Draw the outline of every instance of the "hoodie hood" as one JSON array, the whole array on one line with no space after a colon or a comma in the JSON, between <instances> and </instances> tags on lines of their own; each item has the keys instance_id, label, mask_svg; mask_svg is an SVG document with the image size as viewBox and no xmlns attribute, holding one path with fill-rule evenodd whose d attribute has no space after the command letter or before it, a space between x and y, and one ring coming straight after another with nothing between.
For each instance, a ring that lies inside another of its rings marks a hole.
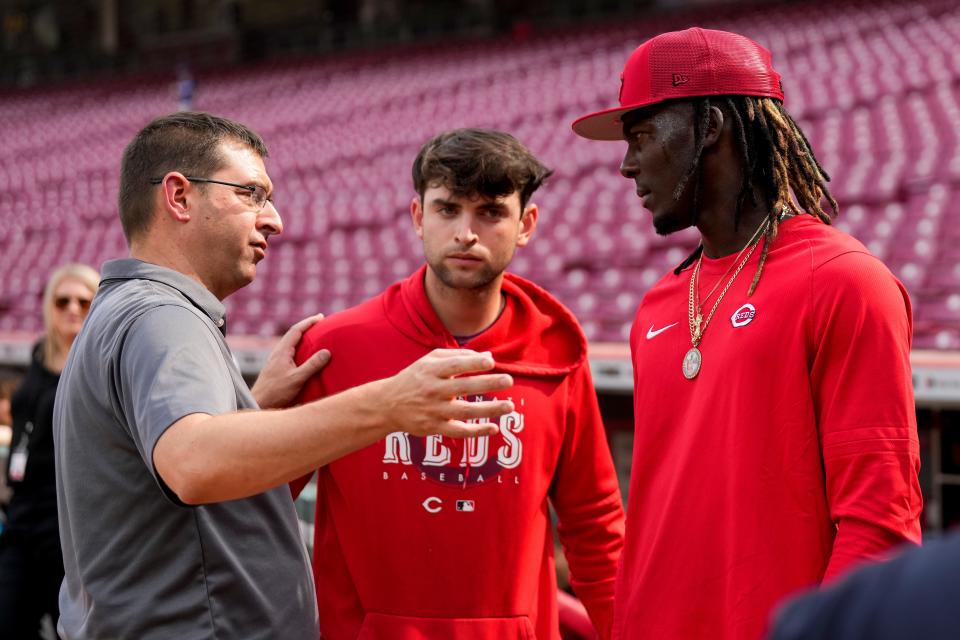
<instances>
[{"instance_id":1,"label":"hoodie hood","mask_svg":"<svg viewBox=\"0 0 960 640\"><path fill-rule=\"evenodd\" d=\"M572 313L555 298L534 283L510 273L505 272L502 287L506 300L504 311L494 324L465 344L463 348L491 352L496 362L495 370L516 375L551 377L565 375L584 364L587 353L586 337ZM385 315L398 331L428 348L462 348L440 320L426 295L424 281L427 265L423 265L409 278L393 285L385 291L382 297Z\"/></svg>"}]
</instances>

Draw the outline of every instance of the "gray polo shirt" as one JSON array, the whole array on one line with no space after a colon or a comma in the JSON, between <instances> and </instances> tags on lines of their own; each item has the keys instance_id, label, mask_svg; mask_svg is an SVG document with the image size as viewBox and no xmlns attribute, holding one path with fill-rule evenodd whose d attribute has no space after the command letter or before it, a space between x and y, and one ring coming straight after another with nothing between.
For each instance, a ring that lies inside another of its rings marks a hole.
<instances>
[{"instance_id":1,"label":"gray polo shirt","mask_svg":"<svg viewBox=\"0 0 960 640\"><path fill-rule=\"evenodd\" d=\"M315 639L319 636L314 587L291 496L286 485L245 499L193 507L182 504L164 484L153 467L153 448L168 426L191 413L219 414L257 407L224 341L224 307L205 287L178 272L129 258L104 264L101 285L60 380L54 415L58 507L66 576L61 588L59 632L64 639L174 638L178 640L250 638Z\"/></svg>"}]
</instances>

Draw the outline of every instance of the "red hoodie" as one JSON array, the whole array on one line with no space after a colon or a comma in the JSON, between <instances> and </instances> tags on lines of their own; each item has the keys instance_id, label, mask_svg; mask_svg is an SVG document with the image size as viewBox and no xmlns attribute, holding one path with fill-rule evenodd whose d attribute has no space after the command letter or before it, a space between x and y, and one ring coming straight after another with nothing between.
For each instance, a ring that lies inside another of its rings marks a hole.
<instances>
[{"instance_id":1,"label":"red hoodie","mask_svg":"<svg viewBox=\"0 0 960 640\"><path fill-rule=\"evenodd\" d=\"M437 436L413 437L399 431L378 443L319 469L314 552L314 568L323 637L334 640L360 638L396 639L459 638L493 640L516 638L559 639L556 584L548 500L558 515L560 536L570 568L570 580L603 638L610 637L615 569L622 543L623 517L621 499L586 359L586 338L571 313L545 291L523 279L507 273L502 284L507 303L499 320L464 347L493 353L498 371L512 374L515 385L497 396L512 399L517 410L501 418L499 435L471 440L466 453L463 442ZM457 342L441 323L424 292L425 267L363 304L322 321L307 332L297 350L298 363L323 347L332 351L331 363L304 388L305 402L395 373L435 348L458 348Z\"/></svg>"}]
</instances>

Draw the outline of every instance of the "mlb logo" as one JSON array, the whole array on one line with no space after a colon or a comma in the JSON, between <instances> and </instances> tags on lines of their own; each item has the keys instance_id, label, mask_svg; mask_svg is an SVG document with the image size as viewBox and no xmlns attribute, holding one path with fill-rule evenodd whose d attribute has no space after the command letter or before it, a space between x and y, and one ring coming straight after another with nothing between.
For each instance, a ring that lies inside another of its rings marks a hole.
<instances>
[{"instance_id":1,"label":"mlb logo","mask_svg":"<svg viewBox=\"0 0 960 640\"><path fill-rule=\"evenodd\" d=\"M459 512L475 512L475 504L473 500L456 500L456 510Z\"/></svg>"}]
</instances>

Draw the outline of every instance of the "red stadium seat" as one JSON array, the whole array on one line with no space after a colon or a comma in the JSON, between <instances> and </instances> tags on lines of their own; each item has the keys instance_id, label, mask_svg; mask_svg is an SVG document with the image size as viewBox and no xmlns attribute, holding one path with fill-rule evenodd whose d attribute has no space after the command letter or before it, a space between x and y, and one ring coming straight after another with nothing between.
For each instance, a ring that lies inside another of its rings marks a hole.
<instances>
[{"instance_id":1,"label":"red stadium seat","mask_svg":"<svg viewBox=\"0 0 960 640\"><path fill-rule=\"evenodd\" d=\"M953 0L838 2L770 5L709 19L680 13L639 22L593 27L516 41L457 43L376 59L367 52L324 59L272 62L248 69L197 76L196 107L239 119L262 133L272 151L268 163L286 229L261 267L262 278L230 300L231 330L261 336L287 327L308 309L330 312L350 306L411 272L421 260L418 242L409 229L410 163L420 144L442 129L459 126L492 126L513 132L557 172L535 197L543 212L536 238L518 257L513 268L559 295L580 316L592 340L623 342L640 295L694 247L695 233L658 238L628 183L615 172L623 150L619 144L595 144L573 135L568 126L577 115L609 105L623 59L644 37L691 22L744 32L770 48L785 79L786 106L804 128L824 167L832 174L831 189L845 210L836 224L861 239L903 279L915 299L915 348L952 348L960 338L960 322L943 322L948 292L960 288L955 249L960 237L960 107L960 6ZM124 144L148 119L176 108L168 85L154 80L116 80L65 89L52 88L10 93L0 103L0 131L6 152L0 160L0 219L4 224L0 297L18 302L0 309L0 330L40 330L40 316L19 301L38 297L46 274L65 260L95 263L126 253L116 216L117 169Z\"/></svg>"}]
</instances>

